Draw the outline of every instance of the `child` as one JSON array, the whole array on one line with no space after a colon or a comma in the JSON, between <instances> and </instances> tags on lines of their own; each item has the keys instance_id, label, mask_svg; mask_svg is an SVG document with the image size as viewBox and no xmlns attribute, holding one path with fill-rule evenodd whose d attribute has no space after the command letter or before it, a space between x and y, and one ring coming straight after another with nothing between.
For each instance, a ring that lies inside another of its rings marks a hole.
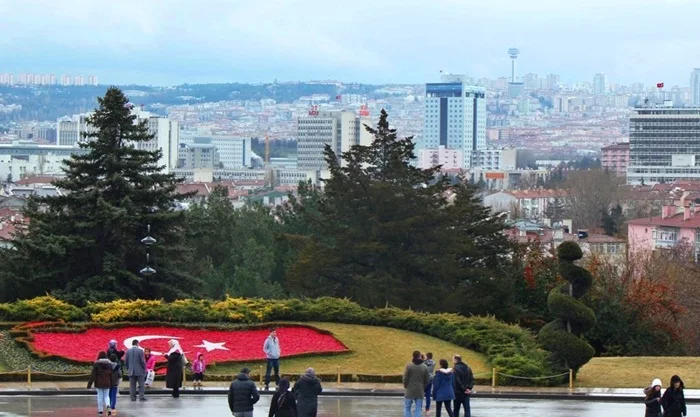
<instances>
[{"instance_id":1,"label":"child","mask_svg":"<svg viewBox=\"0 0 700 417\"><path fill-rule=\"evenodd\" d=\"M109 358L112 363L113 368L112 373L111 387L109 393L110 406L111 410L111 414L116 414L116 408L118 389L120 383L122 379L123 372L122 371L122 366L116 354L112 353Z\"/></svg>"},{"instance_id":2,"label":"child","mask_svg":"<svg viewBox=\"0 0 700 417\"><path fill-rule=\"evenodd\" d=\"M91 375L88 382L87 388L90 389L94 383L97 393L97 397L98 415L102 416L105 407L107 410L107 415L111 417L111 412L109 398L109 394L112 383L112 371L113 369L112 362L108 359L106 351L100 351L96 362L94 362Z\"/></svg>"},{"instance_id":3,"label":"child","mask_svg":"<svg viewBox=\"0 0 700 417\"><path fill-rule=\"evenodd\" d=\"M204 378L204 374L206 367L203 354L199 353L196 357L197 359L193 362L192 367L192 371L194 375L193 380L193 385L196 387L202 387L202 382Z\"/></svg>"},{"instance_id":4,"label":"child","mask_svg":"<svg viewBox=\"0 0 700 417\"><path fill-rule=\"evenodd\" d=\"M646 408L645 417L661 417L661 400L662 400L660 391L662 386L661 380L657 378L653 380L650 386L644 389L645 396L645 402Z\"/></svg>"},{"instance_id":5,"label":"child","mask_svg":"<svg viewBox=\"0 0 700 417\"><path fill-rule=\"evenodd\" d=\"M145 382L145 387L149 389L153 382L155 374L155 370L154 370L156 362L155 358L152 354L150 348L145 348L144 353L146 364L146 370L147 374Z\"/></svg>"}]
</instances>

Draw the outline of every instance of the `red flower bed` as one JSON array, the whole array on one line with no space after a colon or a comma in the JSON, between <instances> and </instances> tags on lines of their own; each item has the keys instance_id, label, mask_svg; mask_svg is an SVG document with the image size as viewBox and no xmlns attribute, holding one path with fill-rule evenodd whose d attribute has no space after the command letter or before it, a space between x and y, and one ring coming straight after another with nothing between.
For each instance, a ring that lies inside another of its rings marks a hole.
<instances>
[{"instance_id":1,"label":"red flower bed","mask_svg":"<svg viewBox=\"0 0 700 417\"><path fill-rule=\"evenodd\" d=\"M30 344L35 351L48 355L54 355L81 362L91 362L95 360L99 351L107 350L109 340L117 340L118 349L125 350L130 347L132 339L138 339L143 347L151 348L159 362L166 361L162 355L168 351L168 340L177 338L190 361L194 360L196 353L203 353L207 362L224 362L258 360L266 359L262 350L263 344L269 333L268 329L232 330L205 330L170 327L131 327L118 328L91 328L84 332L76 333L58 332L34 333ZM280 343L283 357L310 354L335 353L347 351L345 346L333 336L308 327L295 326L278 328L277 333Z\"/></svg>"}]
</instances>

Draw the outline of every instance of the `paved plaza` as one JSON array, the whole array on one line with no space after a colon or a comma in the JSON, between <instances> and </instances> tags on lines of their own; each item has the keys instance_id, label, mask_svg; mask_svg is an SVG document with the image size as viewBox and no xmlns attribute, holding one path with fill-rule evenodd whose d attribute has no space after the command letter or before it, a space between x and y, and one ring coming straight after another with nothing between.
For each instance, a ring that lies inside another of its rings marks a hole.
<instances>
[{"instance_id":1,"label":"paved plaza","mask_svg":"<svg viewBox=\"0 0 700 417\"><path fill-rule=\"evenodd\" d=\"M472 417L500 417L507 415L522 417L598 417L602 416L631 417L642 415L644 406L640 397L640 404L580 401L522 400L496 399L475 399L472 403ZM177 400L164 396L151 396L147 402L130 402L128 397L120 396L118 403L118 417L154 417L158 416L185 417L201 416L212 417L231 417L224 395L183 397ZM84 417L97 415L95 397L77 396L8 397L0 397L0 417L50 416ZM320 403L319 417L402 417L402 398L321 397ZM255 417L266 417L271 397L263 396L256 407ZM691 405L688 410L691 415L700 414L700 405Z\"/></svg>"}]
</instances>

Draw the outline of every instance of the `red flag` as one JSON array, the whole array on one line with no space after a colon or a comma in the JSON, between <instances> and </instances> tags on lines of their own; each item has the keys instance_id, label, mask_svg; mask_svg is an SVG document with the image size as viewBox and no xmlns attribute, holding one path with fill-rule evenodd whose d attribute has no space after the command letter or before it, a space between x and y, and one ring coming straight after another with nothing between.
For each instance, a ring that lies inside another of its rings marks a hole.
<instances>
[{"instance_id":1,"label":"red flag","mask_svg":"<svg viewBox=\"0 0 700 417\"><path fill-rule=\"evenodd\" d=\"M657 83L657 88L662 88L664 87L664 83L663 82L661 83Z\"/></svg>"},{"instance_id":2,"label":"red flag","mask_svg":"<svg viewBox=\"0 0 700 417\"><path fill-rule=\"evenodd\" d=\"M341 95L337 95L336 98L337 101L340 101L342 97Z\"/></svg>"}]
</instances>

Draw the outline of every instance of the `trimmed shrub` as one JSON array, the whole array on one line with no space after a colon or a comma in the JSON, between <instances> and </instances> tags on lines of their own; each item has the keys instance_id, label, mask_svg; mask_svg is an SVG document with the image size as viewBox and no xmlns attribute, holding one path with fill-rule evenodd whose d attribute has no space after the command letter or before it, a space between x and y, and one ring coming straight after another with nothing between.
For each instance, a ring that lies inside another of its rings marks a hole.
<instances>
[{"instance_id":1,"label":"trimmed shrub","mask_svg":"<svg viewBox=\"0 0 700 417\"><path fill-rule=\"evenodd\" d=\"M568 368L576 371L594 356L595 350L581 335L595 325L596 320L594 312L579 300L588 290L592 283L592 276L587 270L574 264L574 261L582 258L582 251L576 242L564 242L558 247L559 267L560 275L569 282L552 289L548 297L548 307L555 320L544 326L540 331L538 339L542 346L552 353L552 358L556 367L562 370Z\"/></svg>"}]
</instances>

